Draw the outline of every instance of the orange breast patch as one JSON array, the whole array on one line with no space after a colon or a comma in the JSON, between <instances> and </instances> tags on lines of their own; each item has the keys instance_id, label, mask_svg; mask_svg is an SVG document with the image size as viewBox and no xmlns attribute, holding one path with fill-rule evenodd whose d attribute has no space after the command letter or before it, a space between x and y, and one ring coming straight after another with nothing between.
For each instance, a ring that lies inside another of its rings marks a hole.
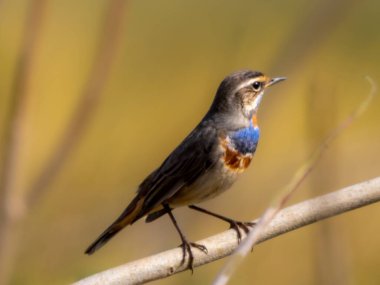
<instances>
[{"instance_id":1,"label":"orange breast patch","mask_svg":"<svg viewBox=\"0 0 380 285\"><path fill-rule=\"evenodd\" d=\"M223 160L224 164L232 170L238 171L242 171L246 169L250 164L252 159L252 154L242 154L237 151L229 146L227 141L224 138L222 141L222 147L224 151L223 158Z\"/></svg>"}]
</instances>

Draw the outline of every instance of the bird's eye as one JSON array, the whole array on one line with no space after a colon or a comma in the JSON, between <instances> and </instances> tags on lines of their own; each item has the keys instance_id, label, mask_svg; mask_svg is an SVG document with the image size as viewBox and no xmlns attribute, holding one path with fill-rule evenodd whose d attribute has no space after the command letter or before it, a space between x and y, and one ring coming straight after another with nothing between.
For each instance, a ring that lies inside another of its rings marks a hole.
<instances>
[{"instance_id":1,"label":"bird's eye","mask_svg":"<svg viewBox=\"0 0 380 285\"><path fill-rule=\"evenodd\" d=\"M259 91L260 90L262 85L261 82L257 81L255 81L252 85L253 90L255 91Z\"/></svg>"}]
</instances>

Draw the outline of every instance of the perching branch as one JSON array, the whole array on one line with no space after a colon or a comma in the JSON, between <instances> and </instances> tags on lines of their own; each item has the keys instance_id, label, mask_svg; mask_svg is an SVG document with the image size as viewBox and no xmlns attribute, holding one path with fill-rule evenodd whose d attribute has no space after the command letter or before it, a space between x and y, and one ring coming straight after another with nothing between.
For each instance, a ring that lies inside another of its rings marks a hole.
<instances>
[{"instance_id":1,"label":"perching branch","mask_svg":"<svg viewBox=\"0 0 380 285\"><path fill-rule=\"evenodd\" d=\"M377 178L344 188L335 192L324 195L299 203L281 210L271 222L260 234L258 241L259 243L288 232L324 219L380 201L380 177ZM180 248L176 248L113 268L96 274L81 280L72 285L84 285L107 284L111 285L120 284L139 284L163 278L185 270L186 266L179 266L182 258L182 253ZM229 230L197 242L204 245L208 248L208 255L194 249L194 254L195 258L194 263L195 267L206 264L231 254L237 246L236 234L234 230Z\"/></svg>"}]
</instances>

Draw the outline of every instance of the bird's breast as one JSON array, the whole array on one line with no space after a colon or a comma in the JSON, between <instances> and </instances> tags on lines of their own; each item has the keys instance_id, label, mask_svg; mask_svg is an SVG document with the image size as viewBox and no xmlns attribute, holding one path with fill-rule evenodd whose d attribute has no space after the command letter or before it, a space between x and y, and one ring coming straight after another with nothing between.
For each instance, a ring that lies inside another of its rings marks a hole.
<instances>
[{"instance_id":1,"label":"bird's breast","mask_svg":"<svg viewBox=\"0 0 380 285\"><path fill-rule=\"evenodd\" d=\"M250 165L252 158L252 154L243 154L239 152L235 149L229 146L227 145L229 144L225 144L221 146L224 148L223 161L226 167L230 168L231 170L240 171L244 171Z\"/></svg>"},{"instance_id":2,"label":"bird's breast","mask_svg":"<svg viewBox=\"0 0 380 285\"><path fill-rule=\"evenodd\" d=\"M259 129L256 125L255 127L252 123L247 127L243 128L229 133L226 138L228 140L230 148L231 148L235 149L238 153L243 154L252 154L255 152L259 139L260 134Z\"/></svg>"},{"instance_id":3,"label":"bird's breast","mask_svg":"<svg viewBox=\"0 0 380 285\"><path fill-rule=\"evenodd\" d=\"M222 159L225 166L234 171L243 171L250 165L252 158L257 146L259 138L259 130L257 126L250 125L250 126L233 132L222 138L220 138L220 143L222 150Z\"/></svg>"},{"instance_id":4,"label":"bird's breast","mask_svg":"<svg viewBox=\"0 0 380 285\"><path fill-rule=\"evenodd\" d=\"M222 153L222 157L221 159L225 167L226 167L230 170L238 172L241 172L245 170L250 165L253 155L253 153L242 153L240 152L232 146L230 141L227 137L227 139L222 139L221 142Z\"/></svg>"}]
</instances>

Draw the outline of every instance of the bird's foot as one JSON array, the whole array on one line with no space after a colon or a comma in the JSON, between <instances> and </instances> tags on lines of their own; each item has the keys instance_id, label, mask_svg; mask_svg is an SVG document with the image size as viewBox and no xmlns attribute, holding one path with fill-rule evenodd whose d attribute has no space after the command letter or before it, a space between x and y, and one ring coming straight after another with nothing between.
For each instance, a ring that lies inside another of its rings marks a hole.
<instances>
[{"instance_id":1,"label":"bird's foot","mask_svg":"<svg viewBox=\"0 0 380 285\"><path fill-rule=\"evenodd\" d=\"M238 243L240 243L242 238L241 229L243 230L245 234L248 234L250 230L256 223L254 222L246 222L236 221L231 219L231 220L227 221L230 223L230 229L234 229L235 230L237 235Z\"/></svg>"},{"instance_id":2,"label":"bird's foot","mask_svg":"<svg viewBox=\"0 0 380 285\"><path fill-rule=\"evenodd\" d=\"M188 242L187 240L183 240L183 242L180 246L182 249L182 259L180 265L180 266L184 265L184 264L186 260L186 256L188 253L189 257L188 262L187 269L190 269L193 274L194 269L194 265L193 267L194 261L194 256L192 251L192 247L196 248L206 254L208 254L208 252L207 248L203 245L192 242Z\"/></svg>"},{"instance_id":3,"label":"bird's foot","mask_svg":"<svg viewBox=\"0 0 380 285\"><path fill-rule=\"evenodd\" d=\"M253 222L243 222L234 220L216 213L211 212L207 210L194 205L190 205L189 208L212 216L222 220L230 224L230 228L234 229L236 231L237 235L238 243L240 243L242 236L240 229L242 229L247 235L249 232L251 227L252 227L257 223Z\"/></svg>"}]
</instances>

